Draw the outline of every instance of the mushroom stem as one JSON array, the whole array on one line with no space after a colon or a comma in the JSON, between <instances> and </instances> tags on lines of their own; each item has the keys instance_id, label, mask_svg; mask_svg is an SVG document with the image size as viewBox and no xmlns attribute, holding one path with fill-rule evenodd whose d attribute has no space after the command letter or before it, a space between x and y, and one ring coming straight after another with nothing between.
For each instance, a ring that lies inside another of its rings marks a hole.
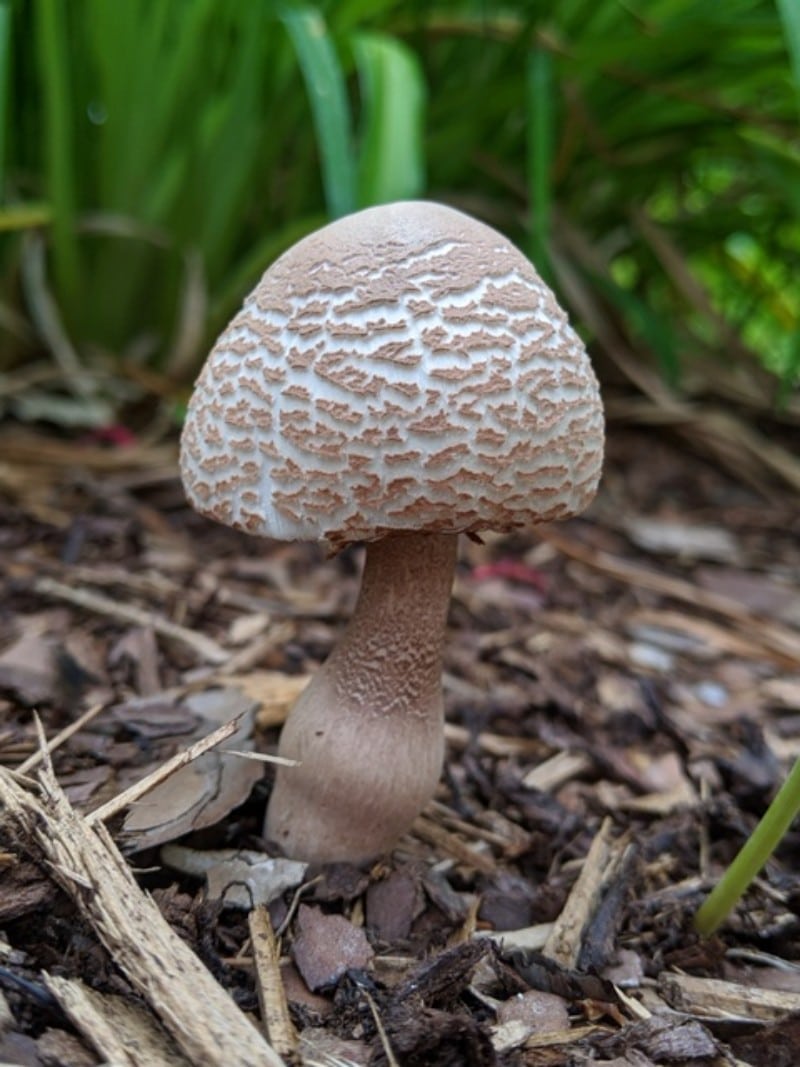
<instances>
[{"instance_id":1,"label":"mushroom stem","mask_svg":"<svg viewBox=\"0 0 800 1067\"><path fill-rule=\"evenodd\" d=\"M341 640L295 704L284 727L278 754L301 761L298 767L279 767L267 814L265 833L291 857L316 862L369 860L390 849L433 795L441 770L443 751L442 653L447 613L456 559L457 534L410 534L396 534L367 545L361 591L351 620Z\"/></svg>"}]
</instances>

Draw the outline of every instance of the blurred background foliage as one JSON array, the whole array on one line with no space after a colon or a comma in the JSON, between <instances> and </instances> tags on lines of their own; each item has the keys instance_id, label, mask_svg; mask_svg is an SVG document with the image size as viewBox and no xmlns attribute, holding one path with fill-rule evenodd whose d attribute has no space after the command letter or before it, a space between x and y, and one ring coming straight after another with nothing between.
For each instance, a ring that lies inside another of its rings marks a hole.
<instances>
[{"instance_id":1,"label":"blurred background foliage","mask_svg":"<svg viewBox=\"0 0 800 1067\"><path fill-rule=\"evenodd\" d=\"M557 292L588 342L619 416L709 426L714 419L691 406L714 398L745 412L785 419L796 409L800 359L800 5L794 0L558 0L423 2L415 0L329 0L315 5L228 0L0 0L0 405L18 418L99 425L158 398L161 421L179 419L181 401L210 344L265 267L289 244L328 219L370 204L417 195L450 202L499 227L527 252Z\"/></svg>"}]
</instances>

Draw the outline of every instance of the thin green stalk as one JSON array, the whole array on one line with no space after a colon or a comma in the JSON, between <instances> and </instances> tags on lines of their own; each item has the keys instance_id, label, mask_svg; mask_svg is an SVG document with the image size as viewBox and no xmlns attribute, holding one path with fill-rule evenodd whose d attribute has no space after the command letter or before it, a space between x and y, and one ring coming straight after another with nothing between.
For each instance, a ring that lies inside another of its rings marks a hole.
<instances>
[{"instance_id":1,"label":"thin green stalk","mask_svg":"<svg viewBox=\"0 0 800 1067\"><path fill-rule=\"evenodd\" d=\"M553 100L552 57L543 48L535 48L528 55L526 84L528 121L527 138L530 244L529 252L534 263L541 274L546 277L549 273L549 253L551 206L551 171L553 151Z\"/></svg>"},{"instance_id":2,"label":"thin green stalk","mask_svg":"<svg viewBox=\"0 0 800 1067\"><path fill-rule=\"evenodd\" d=\"M1 0L0 5L0 198L4 195L5 189L7 142L7 127L9 115L9 93L11 77L10 73L11 55L11 12L8 0Z\"/></svg>"},{"instance_id":3,"label":"thin green stalk","mask_svg":"<svg viewBox=\"0 0 800 1067\"><path fill-rule=\"evenodd\" d=\"M76 229L77 195L75 183L72 120L75 110L69 78L68 43L65 6L61 0L39 0L37 30L39 74L44 104L44 137L48 196L53 209L53 259L57 288L66 306L76 308L79 289L80 267Z\"/></svg>"},{"instance_id":4,"label":"thin green stalk","mask_svg":"<svg viewBox=\"0 0 800 1067\"><path fill-rule=\"evenodd\" d=\"M800 759L798 759L788 777L759 823L721 879L696 913L695 926L701 936L708 937L723 923L751 883L766 863L800 810Z\"/></svg>"},{"instance_id":5,"label":"thin green stalk","mask_svg":"<svg viewBox=\"0 0 800 1067\"><path fill-rule=\"evenodd\" d=\"M786 46L789 54L792 69L796 92L800 101L800 6L796 0L776 0L778 11L781 19Z\"/></svg>"},{"instance_id":6,"label":"thin green stalk","mask_svg":"<svg viewBox=\"0 0 800 1067\"><path fill-rule=\"evenodd\" d=\"M350 213L357 208L357 181L349 107L344 77L338 57L321 13L313 7L285 10L281 17L292 41L303 76L309 98L318 146L327 206L331 216L338 217Z\"/></svg>"}]
</instances>

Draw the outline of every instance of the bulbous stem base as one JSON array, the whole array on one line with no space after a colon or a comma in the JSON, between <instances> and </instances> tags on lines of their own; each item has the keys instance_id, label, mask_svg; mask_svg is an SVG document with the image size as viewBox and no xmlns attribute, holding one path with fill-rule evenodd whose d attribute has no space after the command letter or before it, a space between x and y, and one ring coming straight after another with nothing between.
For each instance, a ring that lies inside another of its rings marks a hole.
<instances>
[{"instance_id":1,"label":"bulbous stem base","mask_svg":"<svg viewBox=\"0 0 800 1067\"><path fill-rule=\"evenodd\" d=\"M397 534L367 545L362 586L354 614L342 638L290 712L281 737L279 755L301 761L298 767L279 767L266 818L265 835L291 857L314 862L365 862L389 850L432 796L440 774L443 756L442 652L447 612L456 559L457 534Z\"/></svg>"}]
</instances>

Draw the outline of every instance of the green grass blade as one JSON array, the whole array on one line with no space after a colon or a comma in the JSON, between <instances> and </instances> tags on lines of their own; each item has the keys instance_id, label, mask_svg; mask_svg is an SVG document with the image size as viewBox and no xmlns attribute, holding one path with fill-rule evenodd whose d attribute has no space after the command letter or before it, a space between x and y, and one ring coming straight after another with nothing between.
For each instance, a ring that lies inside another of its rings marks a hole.
<instances>
[{"instance_id":1,"label":"green grass blade","mask_svg":"<svg viewBox=\"0 0 800 1067\"><path fill-rule=\"evenodd\" d=\"M205 166L213 183L214 195L205 199L201 231L201 246L209 262L216 263L225 258L234 236L241 203L245 199L252 170L251 163L262 136L262 128L255 119L259 112L259 86L264 54L265 9L259 3L243 8L240 29L242 40L238 50L235 75L213 131L204 147Z\"/></svg>"},{"instance_id":2,"label":"green grass blade","mask_svg":"<svg viewBox=\"0 0 800 1067\"><path fill-rule=\"evenodd\" d=\"M337 54L321 14L314 8L297 8L283 11L281 18L291 38L304 79L311 107L322 169L323 183L328 210L332 216L338 217L354 211L357 205L357 190L350 116L344 76Z\"/></svg>"},{"instance_id":3,"label":"green grass blade","mask_svg":"<svg viewBox=\"0 0 800 1067\"><path fill-rule=\"evenodd\" d=\"M540 273L546 278L550 276L549 257L550 224L552 195L551 174L553 159L554 91L551 55L543 49L537 47L528 54L526 83L528 128L527 155L530 242L529 254Z\"/></svg>"},{"instance_id":4,"label":"green grass blade","mask_svg":"<svg viewBox=\"0 0 800 1067\"><path fill-rule=\"evenodd\" d=\"M9 117L9 97L11 73L11 12L8 0L1 0L0 5L0 197L4 195L5 189L7 146L7 136Z\"/></svg>"},{"instance_id":5,"label":"green grass blade","mask_svg":"<svg viewBox=\"0 0 800 1067\"><path fill-rule=\"evenodd\" d=\"M48 204L36 202L23 202L0 207L0 232L19 231L47 225L52 222L52 212Z\"/></svg>"},{"instance_id":6,"label":"green grass blade","mask_svg":"<svg viewBox=\"0 0 800 1067\"><path fill-rule=\"evenodd\" d=\"M362 97L362 115L359 166L359 193L362 206L418 197L425 186L424 125L426 90L423 74L417 57L406 45L384 34L362 33L354 36L353 45Z\"/></svg>"},{"instance_id":7,"label":"green grass blade","mask_svg":"<svg viewBox=\"0 0 800 1067\"><path fill-rule=\"evenodd\" d=\"M76 231L77 193L75 181L72 119L76 111L71 92L65 7L59 0L40 0L36 30L39 67L39 80L43 97L46 187L53 212L53 260L57 288L64 302L75 309L79 290L80 264Z\"/></svg>"},{"instance_id":8,"label":"green grass blade","mask_svg":"<svg viewBox=\"0 0 800 1067\"><path fill-rule=\"evenodd\" d=\"M800 759L798 759L791 772L764 815L718 883L699 909L695 917L695 926L702 937L709 937L725 920L749 886L764 866L800 811Z\"/></svg>"},{"instance_id":9,"label":"green grass blade","mask_svg":"<svg viewBox=\"0 0 800 1067\"><path fill-rule=\"evenodd\" d=\"M681 372L680 363L677 353L677 342L672 325L667 317L652 311L645 300L640 299L634 292L627 290L607 277L594 279L595 288L606 294L609 301L619 309L628 326L631 336L642 338L656 356L663 378L672 386L678 386Z\"/></svg>"},{"instance_id":10,"label":"green grass blade","mask_svg":"<svg viewBox=\"0 0 800 1067\"><path fill-rule=\"evenodd\" d=\"M776 0L778 12L782 23L783 33L790 59L793 77L797 94L800 100L800 5L797 0Z\"/></svg>"}]
</instances>

